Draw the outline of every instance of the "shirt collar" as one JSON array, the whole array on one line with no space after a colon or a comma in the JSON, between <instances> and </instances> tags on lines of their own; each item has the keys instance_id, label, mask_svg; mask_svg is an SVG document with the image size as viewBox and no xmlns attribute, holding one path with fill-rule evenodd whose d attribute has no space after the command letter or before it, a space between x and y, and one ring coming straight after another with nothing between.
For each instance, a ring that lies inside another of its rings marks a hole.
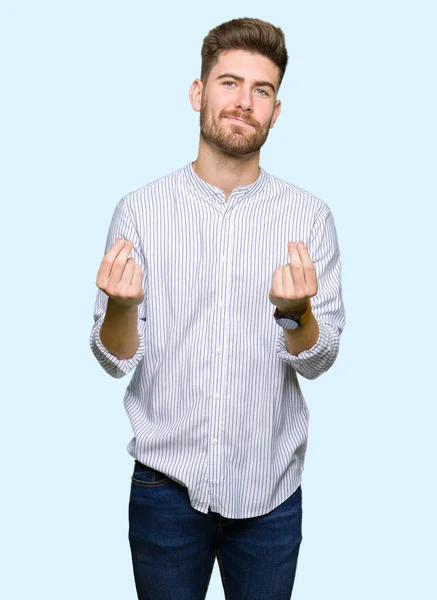
<instances>
[{"instance_id":1,"label":"shirt collar","mask_svg":"<svg viewBox=\"0 0 437 600\"><path fill-rule=\"evenodd\" d=\"M183 170L190 185L199 191L203 195L225 202L225 194L223 190L218 187L208 183L202 179L196 174L190 161ZM267 172L262 168L260 166L260 173L257 179L247 186L239 186L232 191L232 196L241 199L255 194L261 191L267 182L268 176Z\"/></svg>"}]
</instances>

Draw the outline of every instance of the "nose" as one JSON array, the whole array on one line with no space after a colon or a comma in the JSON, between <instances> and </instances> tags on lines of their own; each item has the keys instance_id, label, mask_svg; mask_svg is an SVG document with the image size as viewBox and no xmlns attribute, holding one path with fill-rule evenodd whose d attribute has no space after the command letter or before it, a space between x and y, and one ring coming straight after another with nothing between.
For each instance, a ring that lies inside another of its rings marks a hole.
<instances>
[{"instance_id":1,"label":"nose","mask_svg":"<svg viewBox=\"0 0 437 600\"><path fill-rule=\"evenodd\" d=\"M252 93L250 89L243 86L241 86L239 91L235 98L235 107L240 108L244 111L252 110Z\"/></svg>"}]
</instances>

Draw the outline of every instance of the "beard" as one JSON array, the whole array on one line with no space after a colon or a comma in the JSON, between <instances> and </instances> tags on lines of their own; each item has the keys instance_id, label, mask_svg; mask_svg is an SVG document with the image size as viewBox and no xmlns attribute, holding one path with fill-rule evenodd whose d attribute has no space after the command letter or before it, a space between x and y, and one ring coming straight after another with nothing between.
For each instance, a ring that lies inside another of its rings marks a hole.
<instances>
[{"instance_id":1,"label":"beard","mask_svg":"<svg viewBox=\"0 0 437 600\"><path fill-rule=\"evenodd\" d=\"M245 120L250 123L253 127L238 123L238 121L228 121L225 117L245 118L239 115L228 113L226 116L223 112L216 119L212 113L208 108L206 101L202 97L200 115L200 132L205 141L214 145L221 149L225 154L233 156L241 156L256 152L263 146L266 141L268 136L273 115L268 123L262 128L255 122L246 117Z\"/></svg>"}]
</instances>

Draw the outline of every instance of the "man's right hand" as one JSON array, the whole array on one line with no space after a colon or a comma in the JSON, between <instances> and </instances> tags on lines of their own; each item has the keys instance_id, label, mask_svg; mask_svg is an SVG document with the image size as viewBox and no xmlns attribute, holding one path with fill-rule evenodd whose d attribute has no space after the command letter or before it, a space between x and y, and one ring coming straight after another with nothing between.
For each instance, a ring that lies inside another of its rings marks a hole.
<instances>
[{"instance_id":1,"label":"man's right hand","mask_svg":"<svg viewBox=\"0 0 437 600\"><path fill-rule=\"evenodd\" d=\"M142 270L140 265L135 262L134 258L128 258L133 246L133 242L117 238L114 244L105 256L102 261L97 275L96 284L98 288L108 295L112 302L118 305L127 307L142 304L144 297L144 293L142 287Z\"/></svg>"}]
</instances>

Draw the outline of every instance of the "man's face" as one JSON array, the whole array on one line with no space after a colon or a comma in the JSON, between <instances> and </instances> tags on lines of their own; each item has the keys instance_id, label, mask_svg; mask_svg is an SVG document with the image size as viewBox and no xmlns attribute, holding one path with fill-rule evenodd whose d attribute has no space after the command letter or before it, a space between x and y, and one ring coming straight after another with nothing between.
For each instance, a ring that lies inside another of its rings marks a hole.
<instances>
[{"instance_id":1,"label":"man's face","mask_svg":"<svg viewBox=\"0 0 437 600\"><path fill-rule=\"evenodd\" d=\"M200 123L201 135L207 142L215 145L228 155L240 156L256 152L264 145L270 130L280 113L280 101L276 99L278 85L279 69L271 60L261 55L239 50L233 50L221 54L217 64L212 68L206 84L202 89L200 105ZM272 83L274 90L267 84Z\"/></svg>"}]
</instances>

